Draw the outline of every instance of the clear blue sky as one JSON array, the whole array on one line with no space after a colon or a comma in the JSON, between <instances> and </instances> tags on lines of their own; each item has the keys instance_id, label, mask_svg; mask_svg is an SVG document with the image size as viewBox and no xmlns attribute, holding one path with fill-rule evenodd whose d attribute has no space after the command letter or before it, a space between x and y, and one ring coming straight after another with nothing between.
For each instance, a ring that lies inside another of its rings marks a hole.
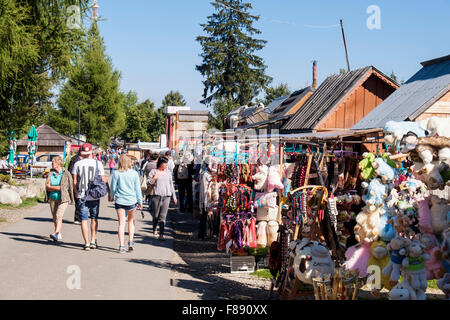
<instances>
[{"instance_id":1,"label":"clear blue sky","mask_svg":"<svg viewBox=\"0 0 450 320\"><path fill-rule=\"evenodd\" d=\"M99 22L100 30L115 67L122 72L121 87L123 91L135 90L141 102L148 98L159 106L164 96L171 90L179 90L185 97L192 109L205 109L199 102L203 91L201 75L195 70L195 66L201 63L201 48L194 38L203 33L200 23L204 23L213 10L209 0L99 0L99 14L104 21ZM308 0L258 0L252 1L253 9L252 13L269 19L313 25L334 25L343 19L352 69L372 65L389 75L393 70L400 80L406 80L421 68L419 62L450 54L450 0L425 1L421 0ZM346 64L340 28L318 29L295 26L261 19L254 25L262 31L260 38L267 40L267 45L259 54L264 58L268 74L274 78L272 85L286 82L291 90L296 90L312 83L312 60L318 60L319 85L328 75L338 72L340 68L346 68ZM369 30L365 24L369 16L366 11L369 5L378 5L381 10L381 30Z\"/></svg>"}]
</instances>

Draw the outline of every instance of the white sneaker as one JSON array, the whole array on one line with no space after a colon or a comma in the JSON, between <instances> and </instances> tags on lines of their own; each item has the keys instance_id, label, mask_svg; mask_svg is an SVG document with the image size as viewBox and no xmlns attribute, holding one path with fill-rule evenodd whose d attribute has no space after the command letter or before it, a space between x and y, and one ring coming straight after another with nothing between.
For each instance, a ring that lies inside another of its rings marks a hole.
<instances>
[{"instance_id":1,"label":"white sneaker","mask_svg":"<svg viewBox=\"0 0 450 320\"><path fill-rule=\"evenodd\" d=\"M62 239L62 235L60 234L57 235L58 241L61 241Z\"/></svg>"}]
</instances>

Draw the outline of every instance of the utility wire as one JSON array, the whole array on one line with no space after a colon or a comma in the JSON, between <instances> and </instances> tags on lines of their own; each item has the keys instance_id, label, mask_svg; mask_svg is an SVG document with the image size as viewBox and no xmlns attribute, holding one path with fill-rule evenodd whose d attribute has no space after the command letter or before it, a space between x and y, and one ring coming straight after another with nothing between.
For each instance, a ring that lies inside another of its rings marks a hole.
<instances>
[{"instance_id":1,"label":"utility wire","mask_svg":"<svg viewBox=\"0 0 450 320\"><path fill-rule=\"evenodd\" d=\"M291 25L297 27L313 28L320 29L335 28L340 26L340 24L330 25L317 25L301 24L293 22L288 21L278 20L267 18L262 16L258 16L252 15L250 13L239 10L234 8L227 5L222 2L219 2L219 5L223 7L240 13L258 19L262 19L271 22L275 23Z\"/></svg>"}]
</instances>

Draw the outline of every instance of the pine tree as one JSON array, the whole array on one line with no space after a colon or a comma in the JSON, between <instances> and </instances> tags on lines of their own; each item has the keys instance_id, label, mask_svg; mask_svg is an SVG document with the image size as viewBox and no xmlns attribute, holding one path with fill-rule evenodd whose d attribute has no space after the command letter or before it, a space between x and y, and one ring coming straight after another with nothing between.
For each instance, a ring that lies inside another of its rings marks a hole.
<instances>
[{"instance_id":1,"label":"pine tree","mask_svg":"<svg viewBox=\"0 0 450 320\"><path fill-rule=\"evenodd\" d=\"M120 135L125 128L125 95L119 91L119 85L120 73L113 68L110 58L105 53L105 47L102 39L99 34L96 24L91 27L88 37L88 44L75 60L67 81L61 91L57 103L60 109L53 111L52 123L55 128L68 135L73 135L77 134L78 118L78 103L81 102L81 134L85 135L88 141L106 146L111 138Z\"/></svg>"},{"instance_id":2,"label":"pine tree","mask_svg":"<svg viewBox=\"0 0 450 320\"><path fill-rule=\"evenodd\" d=\"M213 100L224 98L229 100L231 104L237 103L241 105L249 104L252 99L257 96L261 89L265 89L272 79L265 74L266 67L262 58L254 53L262 49L267 41L254 38L261 31L253 27L253 23L260 18L248 13L252 8L251 4L240 0L215 0L212 4L216 11L209 17L206 24L200 24L208 35L197 37L197 41L201 44L203 51L201 55L203 63L195 67L204 78L204 90L202 103L210 105Z\"/></svg>"},{"instance_id":3,"label":"pine tree","mask_svg":"<svg viewBox=\"0 0 450 320\"><path fill-rule=\"evenodd\" d=\"M180 92L176 91L170 91L164 98L162 102L162 106L164 107L171 106L184 106L186 105L186 101L185 101L183 96Z\"/></svg>"}]
</instances>

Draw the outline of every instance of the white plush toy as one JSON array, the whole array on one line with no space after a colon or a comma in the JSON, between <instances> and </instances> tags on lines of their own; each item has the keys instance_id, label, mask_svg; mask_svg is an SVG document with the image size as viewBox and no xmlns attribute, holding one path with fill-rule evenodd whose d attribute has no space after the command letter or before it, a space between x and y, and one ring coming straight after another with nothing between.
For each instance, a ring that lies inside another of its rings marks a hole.
<instances>
[{"instance_id":1,"label":"white plush toy","mask_svg":"<svg viewBox=\"0 0 450 320\"><path fill-rule=\"evenodd\" d=\"M269 170L267 166L266 165L262 165L258 167L258 172L252 177L255 182L255 190L260 190L265 191L267 188L267 184L268 170Z\"/></svg>"},{"instance_id":2,"label":"white plush toy","mask_svg":"<svg viewBox=\"0 0 450 320\"><path fill-rule=\"evenodd\" d=\"M373 205L366 205L362 210L356 217L356 225L354 228L355 238L358 242L362 242L369 243L377 240L379 235L379 227L381 219L382 209L382 203L377 206Z\"/></svg>"},{"instance_id":3,"label":"white plush toy","mask_svg":"<svg viewBox=\"0 0 450 320\"><path fill-rule=\"evenodd\" d=\"M417 299L420 300L425 300L426 298L425 292L427 288L427 284L426 271L424 262L430 259L429 255L424 252L425 247L426 246L416 239L410 242L408 249L408 256L403 259L402 264L404 271L403 275L405 279L407 279L412 288L416 291Z\"/></svg>"},{"instance_id":4,"label":"white plush toy","mask_svg":"<svg viewBox=\"0 0 450 320\"><path fill-rule=\"evenodd\" d=\"M417 300L417 297L416 292L411 286L408 281L409 280L404 280L396 285L389 293L388 296L389 300Z\"/></svg>"},{"instance_id":5,"label":"white plush toy","mask_svg":"<svg viewBox=\"0 0 450 320\"><path fill-rule=\"evenodd\" d=\"M314 241L310 241L305 237L297 246L295 250L296 254L294 261L294 268L297 278L304 283L312 284L313 280L312 279L318 275L324 275L328 274L333 275L335 266L328 249L325 246L325 244Z\"/></svg>"},{"instance_id":6,"label":"white plush toy","mask_svg":"<svg viewBox=\"0 0 450 320\"><path fill-rule=\"evenodd\" d=\"M272 242L276 241L277 240L279 225L276 221L269 221L267 225L267 243L269 247L271 246Z\"/></svg>"},{"instance_id":7,"label":"white plush toy","mask_svg":"<svg viewBox=\"0 0 450 320\"><path fill-rule=\"evenodd\" d=\"M267 247L267 231L266 233L267 226L267 222L265 221L260 221L257 225L257 247L259 248L263 248Z\"/></svg>"}]
</instances>

